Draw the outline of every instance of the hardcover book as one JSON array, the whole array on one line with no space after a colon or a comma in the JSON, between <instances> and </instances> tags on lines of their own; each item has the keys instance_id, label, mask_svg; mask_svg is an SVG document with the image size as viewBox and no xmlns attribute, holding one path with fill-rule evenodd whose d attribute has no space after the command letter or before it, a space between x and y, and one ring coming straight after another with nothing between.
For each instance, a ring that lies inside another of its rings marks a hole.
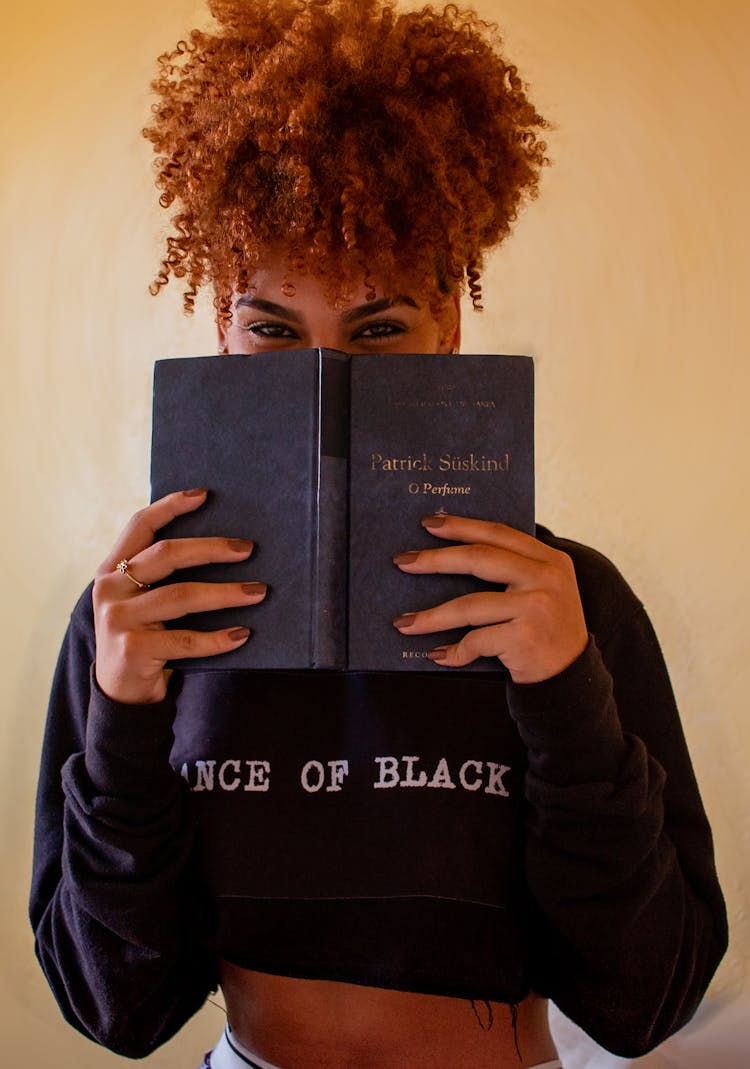
<instances>
[{"instance_id":1,"label":"hardcover book","mask_svg":"<svg viewBox=\"0 0 750 1069\"><path fill-rule=\"evenodd\" d=\"M209 487L208 501L196 512L180 517L161 532L160 537L221 536L253 539L256 550L246 562L180 570L169 581L263 581L269 592L262 604L185 617L172 626L209 629L247 625L254 633L242 648L220 656L179 663L203 669L348 669L354 671L443 671L424 656L429 649L457 640L461 631L407 637L392 627L392 619L489 586L471 575L406 575L391 562L396 553L448 545L422 528L420 518L440 511L502 522L532 534L534 530L533 420L533 361L523 356L356 354L319 349L157 361L155 368L151 474L152 498L193 486ZM482 659L460 671L498 670L497 659Z\"/></svg>"}]
</instances>

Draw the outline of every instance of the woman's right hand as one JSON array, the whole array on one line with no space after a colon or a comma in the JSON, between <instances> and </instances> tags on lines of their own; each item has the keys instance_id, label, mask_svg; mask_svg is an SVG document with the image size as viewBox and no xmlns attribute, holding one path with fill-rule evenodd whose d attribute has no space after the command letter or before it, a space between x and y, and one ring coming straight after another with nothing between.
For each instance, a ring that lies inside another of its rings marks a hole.
<instances>
[{"instance_id":1,"label":"woman's right hand","mask_svg":"<svg viewBox=\"0 0 750 1069\"><path fill-rule=\"evenodd\" d=\"M116 566L126 559L129 573L141 584L151 585L165 579L178 569L218 562L244 561L253 551L253 542L219 537L154 540L155 533L176 517L199 508L206 501L206 489L171 493L134 514L110 553L97 570L93 590L93 599L96 639L96 681L103 692L113 700L128 704L155 703L165 698L169 674L164 664L169 660L217 655L239 647L250 637L248 628L236 628L205 632L165 628L164 621L177 619L187 614L258 603L266 597L266 585L261 583L175 583L143 590Z\"/></svg>"}]
</instances>

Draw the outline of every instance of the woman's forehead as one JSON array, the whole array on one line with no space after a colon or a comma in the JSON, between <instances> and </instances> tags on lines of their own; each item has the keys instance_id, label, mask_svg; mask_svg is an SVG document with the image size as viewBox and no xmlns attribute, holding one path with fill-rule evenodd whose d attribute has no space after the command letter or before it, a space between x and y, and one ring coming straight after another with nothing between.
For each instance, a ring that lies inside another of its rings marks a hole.
<instances>
[{"instance_id":1,"label":"woman's forehead","mask_svg":"<svg viewBox=\"0 0 750 1069\"><path fill-rule=\"evenodd\" d=\"M264 299L289 305L321 301L342 311L374 303L403 304L418 307L421 303L419 282L407 272L391 272L388 276L363 264L353 276L345 275L350 281L332 299L331 292L336 293L336 283L341 281L343 272L337 271L336 257L321 257L317 260L296 265L290 261L289 255L278 249L272 248L249 274L245 294L234 286L233 294L236 307L249 306L249 302L242 297Z\"/></svg>"}]
</instances>

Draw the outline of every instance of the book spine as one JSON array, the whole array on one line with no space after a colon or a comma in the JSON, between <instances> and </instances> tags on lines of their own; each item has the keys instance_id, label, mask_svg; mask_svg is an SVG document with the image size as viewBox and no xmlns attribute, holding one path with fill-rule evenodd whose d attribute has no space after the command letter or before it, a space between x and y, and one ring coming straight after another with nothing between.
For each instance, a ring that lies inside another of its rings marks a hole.
<instances>
[{"instance_id":1,"label":"book spine","mask_svg":"<svg viewBox=\"0 0 750 1069\"><path fill-rule=\"evenodd\" d=\"M349 396L349 359L342 354L322 351L320 353L317 398L317 468L313 485L314 542L312 560L314 569L311 614L311 666L317 668L342 669L346 667L347 632L348 460Z\"/></svg>"}]
</instances>

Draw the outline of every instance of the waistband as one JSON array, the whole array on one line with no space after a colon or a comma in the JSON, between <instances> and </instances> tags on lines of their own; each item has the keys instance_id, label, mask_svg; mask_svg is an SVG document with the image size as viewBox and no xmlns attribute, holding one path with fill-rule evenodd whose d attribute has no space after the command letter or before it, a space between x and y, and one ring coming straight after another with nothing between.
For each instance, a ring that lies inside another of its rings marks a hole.
<instances>
[{"instance_id":1,"label":"waistband","mask_svg":"<svg viewBox=\"0 0 750 1069\"><path fill-rule=\"evenodd\" d=\"M200 1069L260 1069L282 1069L277 1066L262 1059L254 1053L243 1047L229 1031L227 1027L213 1050L206 1054ZM534 1066L529 1069L563 1069L562 1064L557 1058Z\"/></svg>"}]
</instances>

